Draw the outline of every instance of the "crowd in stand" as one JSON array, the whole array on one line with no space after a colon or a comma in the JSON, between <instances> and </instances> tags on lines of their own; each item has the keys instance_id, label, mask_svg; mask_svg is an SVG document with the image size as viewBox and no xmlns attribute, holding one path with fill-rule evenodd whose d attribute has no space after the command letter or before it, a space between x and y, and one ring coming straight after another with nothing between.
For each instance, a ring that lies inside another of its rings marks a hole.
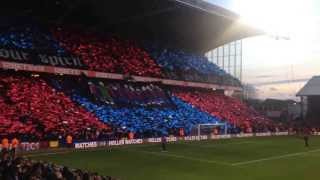
<instances>
[{"instance_id":1,"label":"crowd in stand","mask_svg":"<svg viewBox=\"0 0 320 180\"><path fill-rule=\"evenodd\" d=\"M13 134L17 134L21 135L30 134L35 137L42 138L46 135L54 133L65 135L69 133L76 134L81 132L89 128L100 130L107 128L105 124L99 121L99 119L89 112L73 103L69 97L49 86L42 78L19 75L16 74L0 73L0 120L1 124L0 129L0 135Z\"/></svg>"},{"instance_id":2,"label":"crowd in stand","mask_svg":"<svg viewBox=\"0 0 320 180\"><path fill-rule=\"evenodd\" d=\"M5 47L16 49L31 50L37 50L35 51L41 50L48 51L52 53L60 54L65 54L65 51L54 38L50 34L48 30L42 26L40 26L36 23L29 20L10 19L9 22L0 24L0 46Z\"/></svg>"},{"instance_id":3,"label":"crowd in stand","mask_svg":"<svg viewBox=\"0 0 320 180\"><path fill-rule=\"evenodd\" d=\"M151 84L138 85L113 83L109 85L109 91L114 101L118 104L125 104L135 106L167 106L170 104L170 100L168 98L166 93L159 86Z\"/></svg>"},{"instance_id":4,"label":"crowd in stand","mask_svg":"<svg viewBox=\"0 0 320 180\"><path fill-rule=\"evenodd\" d=\"M181 50L168 49L159 47L153 44L149 44L146 48L150 54L156 61L159 65L167 74L170 78L175 79L189 81L205 82L216 83L225 83L235 85L240 85L239 81L237 80L220 68L215 64L211 62L204 56L188 53Z\"/></svg>"},{"instance_id":5,"label":"crowd in stand","mask_svg":"<svg viewBox=\"0 0 320 180\"><path fill-rule=\"evenodd\" d=\"M130 83L126 81L115 81L99 79L88 79L82 76L82 78L64 77L51 77L47 80L57 89L65 92L68 94L71 92L77 92L84 96L88 97L92 101L96 103L110 104L111 105L133 107L133 106L154 107L164 107L171 106L171 102L169 98L167 93L161 88L159 83Z\"/></svg>"},{"instance_id":6,"label":"crowd in stand","mask_svg":"<svg viewBox=\"0 0 320 180\"><path fill-rule=\"evenodd\" d=\"M24 74L1 72L0 77L0 121L2 125L0 129L0 136L14 134L22 139L34 138L49 139L62 139L70 133L75 139L94 140L104 138L108 139L122 136L130 132L140 136L158 136L167 135L181 128L188 134L199 124L222 122L227 122L230 127L240 127L242 132L258 131L263 132L271 130L274 124L269 120L238 100L209 90L194 90L180 89L168 90L157 85L148 83L117 82L76 77L47 76L41 77L30 76L30 74Z\"/></svg>"},{"instance_id":7,"label":"crowd in stand","mask_svg":"<svg viewBox=\"0 0 320 180\"><path fill-rule=\"evenodd\" d=\"M73 95L73 99L90 111L95 113L101 120L109 124L112 124L122 128L126 131L135 133L141 135L157 137L164 135L169 135L171 131L179 128L183 128L185 130L186 134L190 134L191 130L198 124L209 123L215 123L220 121L218 119L206 113L202 112L188 104L183 102L179 99L175 97L170 97L176 108L151 108L139 107L133 108L119 107L115 107L108 105L95 104L86 98L76 94Z\"/></svg>"},{"instance_id":8,"label":"crowd in stand","mask_svg":"<svg viewBox=\"0 0 320 180\"><path fill-rule=\"evenodd\" d=\"M78 169L72 169L65 166L61 166L51 163L39 161L32 160L25 158L10 158L8 153L3 155L3 156L0 162L0 179L7 180L43 180L41 179L50 180L110 180L115 179L108 176L103 176L96 174L98 173L93 173L86 171Z\"/></svg>"},{"instance_id":9,"label":"crowd in stand","mask_svg":"<svg viewBox=\"0 0 320 180\"><path fill-rule=\"evenodd\" d=\"M256 111L239 100L235 98L229 97L209 90L175 90L174 93L176 96L202 110L203 111L208 113L218 118L219 119L224 120L241 128L244 132L253 131L257 131L262 132L271 130L275 128L271 120L263 116Z\"/></svg>"},{"instance_id":10,"label":"crowd in stand","mask_svg":"<svg viewBox=\"0 0 320 180\"><path fill-rule=\"evenodd\" d=\"M108 92L101 93L95 92L102 89L97 85L102 84L102 80L97 80L97 84L93 79L77 78L68 78L66 77L58 78L51 77L49 79L53 86L71 96L73 100L85 108L90 112L94 113L100 120L117 128L117 132L131 132L136 134L136 136L157 136L168 135L172 132L182 127L188 135L196 125L202 123L215 123L220 121L218 119L206 113L202 112L188 104L175 97L170 95L168 91L156 84L144 83L114 82L103 81L104 87L102 90L106 90ZM101 98L101 95L92 95L93 91L97 94L109 94L106 96L112 100L106 101L101 101L101 99L107 99L105 97ZM95 86L94 91L90 90L93 83ZM115 103L110 103L111 101Z\"/></svg>"},{"instance_id":11,"label":"crowd in stand","mask_svg":"<svg viewBox=\"0 0 320 180\"><path fill-rule=\"evenodd\" d=\"M160 68L148 54L147 52L137 46L134 42L126 40L122 40L114 36L108 36L94 32L82 32L77 29L73 28L63 28L59 27L52 30L54 37L59 41L61 46L71 53L78 56L82 58L84 62L89 68L91 70L106 72L128 74L143 76L159 77L163 76Z\"/></svg>"},{"instance_id":12,"label":"crowd in stand","mask_svg":"<svg viewBox=\"0 0 320 180\"><path fill-rule=\"evenodd\" d=\"M197 124L204 123L213 123L218 122L217 118L213 117L206 113L202 112L177 98L172 96L165 90L159 86L146 83L141 83L137 84L125 82L120 83L110 82L106 82L104 83L107 90L111 90L109 93L114 103L98 101L89 93L91 84L86 82L92 82L91 79L83 81L83 80L78 81L78 84L65 78L53 81L55 78L50 78L56 88L65 92L71 96L73 100L85 108L90 112L94 113L100 120L117 128L117 132L131 132L136 134L136 136L144 136L144 137L168 135L172 132L180 128L183 128L187 135ZM124 90L126 86L129 87L135 87L134 91ZM143 93L141 93L142 87L145 87ZM156 98L157 105L154 104ZM115 88L115 86L123 88ZM125 100L130 98L130 101ZM83 85L87 84L87 87Z\"/></svg>"},{"instance_id":13,"label":"crowd in stand","mask_svg":"<svg viewBox=\"0 0 320 180\"><path fill-rule=\"evenodd\" d=\"M187 53L181 50L166 49L153 45L149 44L143 48L133 41L121 39L113 35L107 35L103 33L90 30L80 30L81 28L58 26L54 26L48 27L39 25L35 22L14 20L14 24L11 23L0 25L0 46L8 48L17 49L39 51L43 51L53 55L62 56L72 56L79 57L85 65L77 68L83 68L95 71L135 75L151 77L159 77L178 80L202 82L225 84L241 86L240 82L203 56ZM39 63L37 62L27 62L30 63Z\"/></svg>"},{"instance_id":14,"label":"crowd in stand","mask_svg":"<svg viewBox=\"0 0 320 180\"><path fill-rule=\"evenodd\" d=\"M90 95L96 102L100 101L109 104L113 104L127 106L146 106L144 107L151 106L169 106L170 102L166 94L159 86L151 84L143 84L143 85L128 83L109 83L106 85L101 81L94 83L90 81L88 83Z\"/></svg>"},{"instance_id":15,"label":"crowd in stand","mask_svg":"<svg viewBox=\"0 0 320 180\"><path fill-rule=\"evenodd\" d=\"M55 138L72 133L74 137L89 139L99 138L99 136L107 134L111 131L111 125L118 133L131 132L139 134L160 135L169 134L172 130L182 128L189 134L194 126L201 123L211 123L225 121L230 125L240 127L245 131L252 129L259 131L264 131L272 126L271 122L252 109L236 99L206 91L197 91L173 90L173 95L159 84L147 83L112 82L99 79L65 78L61 80L51 77L46 79L21 75L17 73L4 73L0 72L0 79L0 135L16 134L36 138ZM0 46L8 48L39 51L47 51L56 55L70 55L79 57L89 70L132 75L158 77L181 80L240 85L239 81L229 75L213 63L209 62L206 57L189 53L179 50L170 49L148 44L143 48L133 41L124 40L113 35L71 27L63 27L45 28L36 23L18 21L9 25L0 25Z\"/></svg>"}]
</instances>

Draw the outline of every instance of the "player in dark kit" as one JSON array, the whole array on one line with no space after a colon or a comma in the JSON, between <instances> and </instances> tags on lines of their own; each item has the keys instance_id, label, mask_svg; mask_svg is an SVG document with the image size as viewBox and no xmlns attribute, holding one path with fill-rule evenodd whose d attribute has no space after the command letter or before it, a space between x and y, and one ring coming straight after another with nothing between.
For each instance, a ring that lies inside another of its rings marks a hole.
<instances>
[{"instance_id":1,"label":"player in dark kit","mask_svg":"<svg viewBox=\"0 0 320 180\"><path fill-rule=\"evenodd\" d=\"M166 152L167 151L166 148L166 137L164 136L163 135L161 139L162 147L162 152Z\"/></svg>"},{"instance_id":2,"label":"player in dark kit","mask_svg":"<svg viewBox=\"0 0 320 180\"><path fill-rule=\"evenodd\" d=\"M303 138L305 143L305 147L309 147L309 138L310 132L308 128L305 128L303 131Z\"/></svg>"},{"instance_id":3,"label":"player in dark kit","mask_svg":"<svg viewBox=\"0 0 320 180\"><path fill-rule=\"evenodd\" d=\"M309 147L309 136L305 135L304 134L305 147Z\"/></svg>"}]
</instances>

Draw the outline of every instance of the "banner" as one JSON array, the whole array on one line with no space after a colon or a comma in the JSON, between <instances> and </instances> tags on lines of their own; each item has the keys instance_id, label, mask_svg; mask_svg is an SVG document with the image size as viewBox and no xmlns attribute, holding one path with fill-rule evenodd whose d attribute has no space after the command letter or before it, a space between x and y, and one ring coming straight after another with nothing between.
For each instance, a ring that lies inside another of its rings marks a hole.
<instances>
[{"instance_id":1,"label":"banner","mask_svg":"<svg viewBox=\"0 0 320 180\"><path fill-rule=\"evenodd\" d=\"M91 142L87 142L75 143L74 146L76 149L81 149L94 148L98 147L98 143L95 141Z\"/></svg>"},{"instance_id":2,"label":"banner","mask_svg":"<svg viewBox=\"0 0 320 180\"><path fill-rule=\"evenodd\" d=\"M109 73L99 72L86 70L86 68L79 69L80 67L77 68L66 66L57 67L59 65L53 66L47 63L39 64L41 63L35 64L24 62L15 62L8 59L4 59L0 57L0 68L5 69L9 69L25 71L34 72L42 72L54 74L59 74L74 75L78 76L84 74L89 77L98 78L108 79L123 80L123 74ZM229 86L224 86L215 84L201 83L192 83L183 81L163 79L157 78L148 77L132 76L138 82L160 82L165 85L184 86L194 87L211 88L220 89L237 90L241 90L241 87Z\"/></svg>"},{"instance_id":3,"label":"banner","mask_svg":"<svg viewBox=\"0 0 320 180\"><path fill-rule=\"evenodd\" d=\"M266 136L270 136L273 135L269 132L265 133L256 133L255 136L260 137Z\"/></svg>"},{"instance_id":4,"label":"banner","mask_svg":"<svg viewBox=\"0 0 320 180\"><path fill-rule=\"evenodd\" d=\"M320 136L320 132L314 132L313 135Z\"/></svg>"},{"instance_id":5,"label":"banner","mask_svg":"<svg viewBox=\"0 0 320 180\"><path fill-rule=\"evenodd\" d=\"M166 137L166 141L169 142L176 142L177 141L177 137Z\"/></svg>"},{"instance_id":6,"label":"banner","mask_svg":"<svg viewBox=\"0 0 320 180\"><path fill-rule=\"evenodd\" d=\"M125 143L125 141L123 140L112 140L114 141L109 141L108 144L110 146L118 146L126 144Z\"/></svg>"},{"instance_id":7,"label":"banner","mask_svg":"<svg viewBox=\"0 0 320 180\"><path fill-rule=\"evenodd\" d=\"M119 146L123 145L138 144L142 144L144 143L143 139L132 139L130 140L119 140L109 141L108 144L110 146Z\"/></svg>"},{"instance_id":8,"label":"banner","mask_svg":"<svg viewBox=\"0 0 320 180\"><path fill-rule=\"evenodd\" d=\"M0 47L0 59L3 60L13 62L24 63L38 65L47 65L56 67L60 67L77 68L82 69L86 68L82 61L79 57L71 56L65 55L67 56L61 56L59 55L46 52L30 51L32 50L26 51L28 50L19 50L2 47L1 49Z\"/></svg>"},{"instance_id":9,"label":"banner","mask_svg":"<svg viewBox=\"0 0 320 180\"><path fill-rule=\"evenodd\" d=\"M45 149L49 148L49 142L47 141L41 141L39 145L40 145L40 149Z\"/></svg>"},{"instance_id":10,"label":"banner","mask_svg":"<svg viewBox=\"0 0 320 180\"><path fill-rule=\"evenodd\" d=\"M40 143L38 142L22 142L21 144L20 142L19 148L23 151L32 151L39 150L40 148Z\"/></svg>"},{"instance_id":11,"label":"banner","mask_svg":"<svg viewBox=\"0 0 320 180\"><path fill-rule=\"evenodd\" d=\"M289 135L289 132L277 132L276 131L275 136L282 136Z\"/></svg>"},{"instance_id":12,"label":"banner","mask_svg":"<svg viewBox=\"0 0 320 180\"><path fill-rule=\"evenodd\" d=\"M208 138L208 136L207 136L201 135L203 136L185 136L184 139L186 141L195 141L198 140L196 141L203 140L207 140Z\"/></svg>"},{"instance_id":13,"label":"banner","mask_svg":"<svg viewBox=\"0 0 320 180\"><path fill-rule=\"evenodd\" d=\"M49 147L52 148L58 148L59 146L59 141L49 141Z\"/></svg>"},{"instance_id":14,"label":"banner","mask_svg":"<svg viewBox=\"0 0 320 180\"><path fill-rule=\"evenodd\" d=\"M211 139L230 139L231 137L231 135L229 134L225 135L213 135L212 134Z\"/></svg>"},{"instance_id":15,"label":"banner","mask_svg":"<svg viewBox=\"0 0 320 180\"><path fill-rule=\"evenodd\" d=\"M107 146L107 142L105 141L98 141L97 144L98 147L103 147Z\"/></svg>"},{"instance_id":16,"label":"banner","mask_svg":"<svg viewBox=\"0 0 320 180\"><path fill-rule=\"evenodd\" d=\"M233 137L237 137L240 138L247 137L252 137L255 135L252 133L241 133L243 134L238 134Z\"/></svg>"},{"instance_id":17,"label":"banner","mask_svg":"<svg viewBox=\"0 0 320 180\"><path fill-rule=\"evenodd\" d=\"M146 141L146 142L151 143L160 143L161 142L161 138L160 137L158 138L148 138Z\"/></svg>"},{"instance_id":18,"label":"banner","mask_svg":"<svg viewBox=\"0 0 320 180\"><path fill-rule=\"evenodd\" d=\"M143 139L131 139L129 140L125 140L125 144L143 144Z\"/></svg>"},{"instance_id":19,"label":"banner","mask_svg":"<svg viewBox=\"0 0 320 180\"><path fill-rule=\"evenodd\" d=\"M166 142L187 141L212 140L226 139L235 138L258 137L269 136L282 136L289 135L289 133L287 132L281 132L273 133L267 132L265 133L254 133L256 134L251 133L235 134L217 135L205 136L207 135L197 136L173 137L175 136L166 137ZM138 139L130 139L132 140L124 139L120 140L104 141L81 142L78 142L74 143L74 148L77 149L83 149L100 147L113 146L119 146L137 144L158 143L162 143L162 138L158 137L154 137L156 138ZM39 142L33 143L26 142L22 142L19 147L23 151L28 151L39 150L41 147ZM50 148L54 148L59 147L59 142L57 141L49 141L49 146ZM315 135L320 135L319 131L318 133L315 133ZM1 143L0 145L0 150L1 148Z\"/></svg>"}]
</instances>

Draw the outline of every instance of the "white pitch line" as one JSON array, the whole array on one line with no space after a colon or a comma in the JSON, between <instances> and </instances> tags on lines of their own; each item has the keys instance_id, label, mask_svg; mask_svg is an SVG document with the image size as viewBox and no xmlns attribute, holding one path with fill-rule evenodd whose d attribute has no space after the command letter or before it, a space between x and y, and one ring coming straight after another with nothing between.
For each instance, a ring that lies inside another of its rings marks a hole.
<instances>
[{"instance_id":1,"label":"white pitch line","mask_svg":"<svg viewBox=\"0 0 320 180\"><path fill-rule=\"evenodd\" d=\"M31 154L23 155L21 156L28 157L33 157L48 156L61 154L65 154L72 153L72 151L62 151L60 152L55 152L47 153Z\"/></svg>"},{"instance_id":2,"label":"white pitch line","mask_svg":"<svg viewBox=\"0 0 320 180\"><path fill-rule=\"evenodd\" d=\"M48 156L61 154L65 154L77 152L91 152L100 151L118 149L122 148L123 149L131 148L144 147L152 147L155 145L149 144L147 145L140 145L128 147L119 147L115 146L111 148L107 149L108 148L101 148L83 149L74 149L61 151L53 152L43 152L37 153L25 154L21 154L21 156L28 157Z\"/></svg>"},{"instance_id":3,"label":"white pitch line","mask_svg":"<svg viewBox=\"0 0 320 180\"><path fill-rule=\"evenodd\" d=\"M223 146L234 145L249 144L253 144L257 142L249 141L245 141L243 142L239 142L231 143L217 144L211 144L201 146L203 147L212 147Z\"/></svg>"},{"instance_id":4,"label":"white pitch line","mask_svg":"<svg viewBox=\"0 0 320 180\"><path fill-rule=\"evenodd\" d=\"M180 159L184 159L187 160L200 162L205 163L220 165L224 165L231 166L231 164L219 161L214 161L201 159L189 157L179 155L166 152L159 152L143 151L137 151L135 152L140 152L149 154L159 156L168 157L172 157Z\"/></svg>"},{"instance_id":5,"label":"white pitch line","mask_svg":"<svg viewBox=\"0 0 320 180\"><path fill-rule=\"evenodd\" d=\"M248 141L244 141L246 142L229 143L219 144L210 143L212 144L202 145L190 143L182 143L182 145L193 146L195 146L201 148L215 148L223 146L234 145L248 144L252 144L257 142Z\"/></svg>"},{"instance_id":6,"label":"white pitch line","mask_svg":"<svg viewBox=\"0 0 320 180\"><path fill-rule=\"evenodd\" d=\"M134 150L130 150L128 151L140 152L154 155L159 156L171 157L188 160L200 162L213 164L222 165L226 165L231 166L231 164L222 162L220 161L215 161L200 159L187 157L179 155L169 153L165 152L158 152L144 151ZM62 151L60 152L53 152L47 153L33 154L25 155L25 157L33 157L48 156L60 154L66 154L74 152L78 152L76 151ZM126 148L121 148L124 149ZM86 151L85 149L84 151ZM89 149L88 151L90 151Z\"/></svg>"},{"instance_id":7,"label":"white pitch line","mask_svg":"<svg viewBox=\"0 0 320 180\"><path fill-rule=\"evenodd\" d=\"M307 154L309 153L320 152L320 149L316 149L314 150L303 152L296 153L286 154L278 156L274 156L266 158L259 159L248 161L233 163L230 165L234 166L238 166L250 164L258 163L260 162L273 160L282 159L290 157L293 157Z\"/></svg>"}]
</instances>

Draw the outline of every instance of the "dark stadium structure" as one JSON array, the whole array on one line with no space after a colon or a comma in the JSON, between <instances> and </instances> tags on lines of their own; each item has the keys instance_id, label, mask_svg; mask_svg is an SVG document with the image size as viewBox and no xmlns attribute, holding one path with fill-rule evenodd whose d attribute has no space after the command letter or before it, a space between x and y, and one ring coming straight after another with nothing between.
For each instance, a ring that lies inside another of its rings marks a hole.
<instances>
[{"instance_id":1,"label":"dark stadium structure","mask_svg":"<svg viewBox=\"0 0 320 180\"><path fill-rule=\"evenodd\" d=\"M194 53L204 53L217 47L233 41L255 35L262 34L263 32L249 27L238 22L238 16L230 11L224 9L201 0L145 0L129 1L123 0L113 1L103 1L95 0L91 1L79 0L32 0L24 2L13 0L6 3L1 6L1 16L18 16L31 17L48 22L63 24L76 24L111 32L115 32L125 37L156 42L160 42L167 47L172 47L187 50Z\"/></svg>"},{"instance_id":2,"label":"dark stadium structure","mask_svg":"<svg viewBox=\"0 0 320 180\"><path fill-rule=\"evenodd\" d=\"M305 122L311 126L315 126L319 127L320 123L320 105L319 107L320 99L320 76L314 76L314 77L310 79L307 83L297 94L301 99L302 105L301 104L302 113L301 115Z\"/></svg>"}]
</instances>

